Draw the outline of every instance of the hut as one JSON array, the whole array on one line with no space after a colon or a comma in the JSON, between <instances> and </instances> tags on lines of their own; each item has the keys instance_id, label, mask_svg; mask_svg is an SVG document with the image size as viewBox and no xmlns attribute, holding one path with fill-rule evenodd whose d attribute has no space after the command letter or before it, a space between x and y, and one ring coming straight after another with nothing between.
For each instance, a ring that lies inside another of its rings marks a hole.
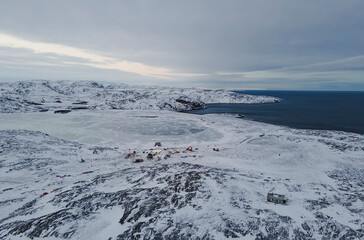
<instances>
[{"instance_id":1,"label":"hut","mask_svg":"<svg viewBox=\"0 0 364 240\"><path fill-rule=\"evenodd\" d=\"M287 197L286 199L285 195L278 194L272 193L268 193L267 197L267 201L270 202L282 204L286 204L287 202Z\"/></svg>"}]
</instances>

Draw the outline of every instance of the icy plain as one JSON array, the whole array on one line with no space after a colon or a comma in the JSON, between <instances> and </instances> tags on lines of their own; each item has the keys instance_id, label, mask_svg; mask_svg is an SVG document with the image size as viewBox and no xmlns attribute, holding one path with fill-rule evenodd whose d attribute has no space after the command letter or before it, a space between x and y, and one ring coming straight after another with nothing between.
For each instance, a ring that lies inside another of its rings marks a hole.
<instances>
[{"instance_id":1,"label":"icy plain","mask_svg":"<svg viewBox=\"0 0 364 240\"><path fill-rule=\"evenodd\" d=\"M364 235L364 135L342 132L293 129L245 120L233 115L197 115L161 110L102 110L97 108L72 111L66 114L55 114L51 112L20 111L0 114L0 238L5 239L222 239L230 238L249 239L362 239ZM286 195L288 203L283 205L266 202L267 192L275 192ZM146 159L147 153L153 148L156 141L162 142L160 158ZM179 149L180 153L170 154L169 149ZM134 151L138 155L125 158ZM193 152L184 150L189 146L193 148ZM144 159L137 164L135 159ZM83 95L82 100L90 100Z\"/></svg>"}]
</instances>

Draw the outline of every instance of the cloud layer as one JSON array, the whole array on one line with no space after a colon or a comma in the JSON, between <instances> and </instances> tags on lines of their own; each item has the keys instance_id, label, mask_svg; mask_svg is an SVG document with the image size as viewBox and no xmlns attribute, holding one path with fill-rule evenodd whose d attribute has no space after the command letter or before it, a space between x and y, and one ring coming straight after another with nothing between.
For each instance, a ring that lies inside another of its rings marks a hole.
<instances>
[{"instance_id":1,"label":"cloud layer","mask_svg":"<svg viewBox=\"0 0 364 240\"><path fill-rule=\"evenodd\" d=\"M0 81L38 78L55 79L80 79L109 80L140 84L165 84L179 86L193 86L209 88L310 89L343 90L364 90L364 17L364 2L359 0L338 1L290 1L286 0L268 1L116 1L35 1L4 0L0 9Z\"/></svg>"},{"instance_id":2,"label":"cloud layer","mask_svg":"<svg viewBox=\"0 0 364 240\"><path fill-rule=\"evenodd\" d=\"M103 69L119 70L121 71L135 73L143 76L163 78L172 77L178 77L201 76L201 74L175 73L168 69L149 66L141 63L121 60L93 53L91 51L58 44L38 42L34 42L18 38L13 36L0 33L0 47L29 50L37 54L53 54L64 57L70 57L84 61L68 61L66 59L61 63L69 65L83 65ZM47 66L46 62L42 63L35 63L35 65L43 65Z\"/></svg>"}]
</instances>

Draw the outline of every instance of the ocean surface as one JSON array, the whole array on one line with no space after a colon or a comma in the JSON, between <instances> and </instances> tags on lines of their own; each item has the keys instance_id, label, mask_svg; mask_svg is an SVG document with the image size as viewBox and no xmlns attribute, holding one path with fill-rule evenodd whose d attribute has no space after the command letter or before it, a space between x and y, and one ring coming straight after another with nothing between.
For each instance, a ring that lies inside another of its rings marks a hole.
<instances>
[{"instance_id":1,"label":"ocean surface","mask_svg":"<svg viewBox=\"0 0 364 240\"><path fill-rule=\"evenodd\" d=\"M237 91L237 92L255 95L264 95L277 97L283 99L282 103L262 104L208 104L208 109L188 111L191 113L198 114L225 113L236 114L240 114L246 119L279 125L289 126L294 128L307 129L336 130L364 134L364 92L345 92L301 91Z\"/></svg>"}]
</instances>

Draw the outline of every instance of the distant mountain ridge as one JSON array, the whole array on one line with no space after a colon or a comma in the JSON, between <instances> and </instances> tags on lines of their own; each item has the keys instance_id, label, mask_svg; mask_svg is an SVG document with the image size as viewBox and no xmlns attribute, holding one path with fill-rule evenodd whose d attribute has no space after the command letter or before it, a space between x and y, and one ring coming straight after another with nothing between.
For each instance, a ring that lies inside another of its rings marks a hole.
<instances>
[{"instance_id":1,"label":"distant mountain ridge","mask_svg":"<svg viewBox=\"0 0 364 240\"><path fill-rule=\"evenodd\" d=\"M90 81L57 81L34 80L9 83L0 83L0 113L33 112L64 110L85 110L89 109L96 110L116 109L121 110L160 110L181 111L204 108L206 103L271 103L281 101L278 98L266 96L255 96L237 93L225 90L216 90L208 91L192 88L157 87L153 86L134 86L123 84L116 84L102 83Z\"/></svg>"}]
</instances>

